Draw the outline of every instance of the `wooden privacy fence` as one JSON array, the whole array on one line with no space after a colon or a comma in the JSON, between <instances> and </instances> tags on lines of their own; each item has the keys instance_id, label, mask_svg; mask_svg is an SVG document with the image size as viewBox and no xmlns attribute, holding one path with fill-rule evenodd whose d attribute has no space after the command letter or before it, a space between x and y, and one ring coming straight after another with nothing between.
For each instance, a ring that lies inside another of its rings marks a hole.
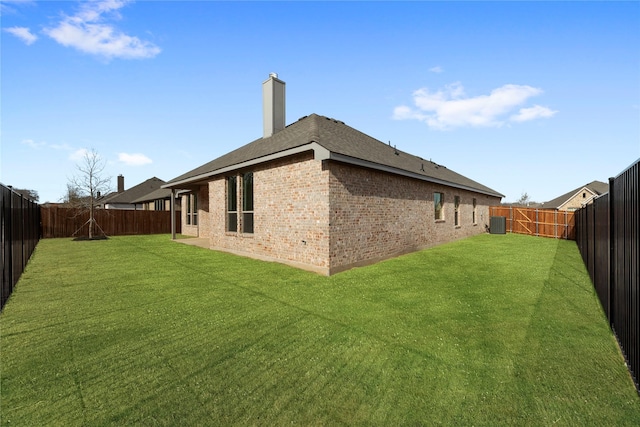
<instances>
[{"instance_id":1,"label":"wooden privacy fence","mask_svg":"<svg viewBox=\"0 0 640 427\"><path fill-rule=\"evenodd\" d=\"M157 234L171 233L171 211L128 210L106 209L99 209L94 212L94 217L96 221L95 235L107 234L106 236ZM89 212L82 212L72 208L56 207L41 207L42 237L47 238L72 237L87 236ZM176 232L181 233L180 212L175 212Z\"/></svg>"},{"instance_id":2,"label":"wooden privacy fence","mask_svg":"<svg viewBox=\"0 0 640 427\"><path fill-rule=\"evenodd\" d=\"M492 206L490 209L490 217L497 216L506 217L506 231L514 233L575 240L575 223L574 212L568 211L560 211L553 209L545 209L505 206Z\"/></svg>"}]
</instances>

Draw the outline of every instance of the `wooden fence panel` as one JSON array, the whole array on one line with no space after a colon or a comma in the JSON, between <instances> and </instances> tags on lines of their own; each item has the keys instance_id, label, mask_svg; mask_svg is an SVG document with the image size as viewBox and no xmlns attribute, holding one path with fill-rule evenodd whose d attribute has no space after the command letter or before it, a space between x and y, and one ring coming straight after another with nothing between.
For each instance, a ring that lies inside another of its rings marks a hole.
<instances>
[{"instance_id":1,"label":"wooden fence panel","mask_svg":"<svg viewBox=\"0 0 640 427\"><path fill-rule=\"evenodd\" d=\"M158 234L171 233L171 211L118 210L114 209L100 209L95 211L94 217L96 221L95 234L99 235L106 234L107 236L128 235ZM43 238L87 236L89 213L69 208L57 207L41 207L41 213ZM180 212L176 212L176 232L181 233Z\"/></svg>"},{"instance_id":2,"label":"wooden fence panel","mask_svg":"<svg viewBox=\"0 0 640 427\"><path fill-rule=\"evenodd\" d=\"M521 207L501 206L492 206L490 209L490 216L501 216L506 218L506 228L508 232L531 235L575 240L575 235L574 212L566 211L560 211L552 209L542 209Z\"/></svg>"}]
</instances>

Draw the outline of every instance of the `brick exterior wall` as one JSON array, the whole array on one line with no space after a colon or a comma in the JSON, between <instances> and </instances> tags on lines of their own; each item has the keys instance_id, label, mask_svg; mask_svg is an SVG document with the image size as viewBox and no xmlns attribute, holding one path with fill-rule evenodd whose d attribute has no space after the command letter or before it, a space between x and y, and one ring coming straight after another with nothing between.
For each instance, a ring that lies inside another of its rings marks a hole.
<instances>
[{"instance_id":1,"label":"brick exterior wall","mask_svg":"<svg viewBox=\"0 0 640 427\"><path fill-rule=\"evenodd\" d=\"M181 197L181 220L182 224L181 229L181 234L188 236L199 237L199 231L197 226L187 225L187 219L186 221L187 213L187 204L189 199L186 193Z\"/></svg>"},{"instance_id":2,"label":"brick exterior wall","mask_svg":"<svg viewBox=\"0 0 640 427\"><path fill-rule=\"evenodd\" d=\"M328 173L322 169L320 162L314 160L311 151L300 155L258 166L253 170L254 192L254 233L227 232L226 214L227 186L226 177L221 177L209 183L209 192L211 212L211 247L263 259L282 261L322 273L327 273L329 269L329 244ZM242 185L238 185L238 206L242 205ZM242 224L238 223L238 230L242 230ZM238 214L240 223L242 215Z\"/></svg>"},{"instance_id":3,"label":"brick exterior wall","mask_svg":"<svg viewBox=\"0 0 640 427\"><path fill-rule=\"evenodd\" d=\"M595 193L588 189L585 187L580 191L573 197L566 202L558 208L558 210L569 211L574 211L581 208L585 202L592 203Z\"/></svg>"},{"instance_id":4,"label":"brick exterior wall","mask_svg":"<svg viewBox=\"0 0 640 427\"><path fill-rule=\"evenodd\" d=\"M364 265L405 253L485 232L485 226L489 221L489 206L499 204L499 198L335 162L314 160L312 152L260 165L253 169L254 193L254 233L227 232L227 183L225 175L217 177L199 190L199 227L186 226L186 197L182 198L183 234L210 238L210 248L262 259L283 262L324 274L331 274L356 266ZM434 220L433 195L435 191L444 193L444 220ZM454 226L454 196L460 196L459 226ZM238 208L242 207L242 187L240 177L237 192ZM476 198L476 224L473 223L472 198ZM238 230L242 230L242 224L238 223Z\"/></svg>"},{"instance_id":5,"label":"brick exterior wall","mask_svg":"<svg viewBox=\"0 0 640 427\"><path fill-rule=\"evenodd\" d=\"M499 203L500 199L471 192L363 168L332 162L328 164L330 170L331 252L331 273L357 266L369 264L380 260L485 232L485 226L489 221L489 206ZM443 220L435 220L433 192L444 193ZM454 223L454 196L460 196L458 227ZM473 223L473 202L476 198L476 224Z\"/></svg>"},{"instance_id":6,"label":"brick exterior wall","mask_svg":"<svg viewBox=\"0 0 640 427\"><path fill-rule=\"evenodd\" d=\"M209 213L210 206L209 201L209 193L207 185L201 187L196 191L198 202L198 225L187 224L187 215L188 209L187 204L189 201L188 193L184 193L181 198L181 217L182 229L181 234L196 237L207 237L211 232L211 228L210 224L211 220Z\"/></svg>"}]
</instances>

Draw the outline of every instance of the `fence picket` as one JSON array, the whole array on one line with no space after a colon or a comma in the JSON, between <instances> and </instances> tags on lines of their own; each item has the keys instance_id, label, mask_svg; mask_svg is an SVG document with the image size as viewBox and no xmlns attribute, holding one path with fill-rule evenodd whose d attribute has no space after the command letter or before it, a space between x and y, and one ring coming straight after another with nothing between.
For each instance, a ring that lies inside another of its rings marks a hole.
<instances>
[{"instance_id":1,"label":"fence picket","mask_svg":"<svg viewBox=\"0 0 640 427\"><path fill-rule=\"evenodd\" d=\"M603 309L625 357L637 390L640 394L640 296L640 161L638 161L616 177L609 180L609 192L595 199L593 203L577 211L576 218L576 241Z\"/></svg>"},{"instance_id":2,"label":"fence picket","mask_svg":"<svg viewBox=\"0 0 640 427\"><path fill-rule=\"evenodd\" d=\"M519 207L513 208L509 206L490 206L490 216L502 216L506 217L507 225L506 229L513 233L575 240L575 231L574 212L564 211L558 211L554 209L543 209Z\"/></svg>"},{"instance_id":3,"label":"fence picket","mask_svg":"<svg viewBox=\"0 0 640 427\"><path fill-rule=\"evenodd\" d=\"M0 184L0 218L2 262L2 277L0 285L0 310L2 309L12 292L26 266L40 238L40 212L38 204L25 198L11 189Z\"/></svg>"},{"instance_id":4,"label":"fence picket","mask_svg":"<svg viewBox=\"0 0 640 427\"><path fill-rule=\"evenodd\" d=\"M96 228L96 234L101 234L100 228L106 236L171 233L171 211L165 211L101 209L94 212L94 217L100 229ZM56 206L52 207L41 207L43 238L52 238L82 236L87 235L87 223L89 219L89 213L68 208ZM176 212L176 222L177 228L176 232L180 233L180 212Z\"/></svg>"}]
</instances>

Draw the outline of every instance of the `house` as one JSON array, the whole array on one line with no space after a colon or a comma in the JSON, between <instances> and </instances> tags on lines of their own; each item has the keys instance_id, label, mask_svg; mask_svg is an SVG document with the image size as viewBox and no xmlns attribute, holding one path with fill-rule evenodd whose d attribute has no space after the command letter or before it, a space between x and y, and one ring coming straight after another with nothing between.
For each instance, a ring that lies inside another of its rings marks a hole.
<instances>
[{"instance_id":1,"label":"house","mask_svg":"<svg viewBox=\"0 0 640 427\"><path fill-rule=\"evenodd\" d=\"M597 197L600 195L608 192L608 184L600 181L593 181L585 185L560 196L543 204L544 208L568 211L574 211L592 202Z\"/></svg>"},{"instance_id":2,"label":"house","mask_svg":"<svg viewBox=\"0 0 640 427\"><path fill-rule=\"evenodd\" d=\"M489 206L499 204L503 195L444 166L397 149L332 118L311 114L285 127L285 83L272 74L263 84L263 137L173 179L163 186L174 191L189 190L182 200L182 234L208 238L210 248L261 259L281 262L327 275L439 244L485 232L489 219Z\"/></svg>"},{"instance_id":3,"label":"house","mask_svg":"<svg viewBox=\"0 0 640 427\"><path fill-rule=\"evenodd\" d=\"M166 182L156 177L153 177L127 190L124 189L124 176L119 174L117 184L117 192L109 194L98 199L98 201L101 206L106 209L125 209L134 210L143 208L142 204L137 202L137 199L141 198L161 188L161 186Z\"/></svg>"},{"instance_id":4,"label":"house","mask_svg":"<svg viewBox=\"0 0 640 427\"><path fill-rule=\"evenodd\" d=\"M132 201L132 203L140 206L139 209L153 211L167 211L171 210L171 190L162 188L159 188L147 194ZM176 210L180 210L181 205L180 204L181 192L175 195L175 203Z\"/></svg>"}]
</instances>

